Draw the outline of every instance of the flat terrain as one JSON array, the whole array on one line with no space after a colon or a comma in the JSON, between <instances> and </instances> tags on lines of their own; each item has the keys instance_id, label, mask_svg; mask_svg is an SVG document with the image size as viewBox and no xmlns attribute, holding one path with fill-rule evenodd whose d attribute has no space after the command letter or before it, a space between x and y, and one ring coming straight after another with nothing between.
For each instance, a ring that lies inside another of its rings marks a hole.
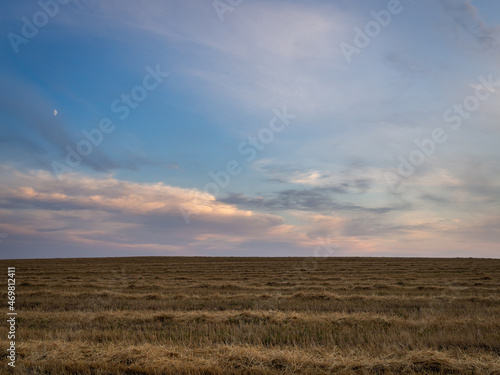
<instances>
[{"instance_id":1,"label":"flat terrain","mask_svg":"<svg viewBox=\"0 0 500 375\"><path fill-rule=\"evenodd\" d=\"M15 266L18 320L16 374L312 374L417 373L422 374L453 373L500 374L500 260L482 259L311 258L208 258L149 257L137 258L0 261L5 273L2 279L2 309L7 313L7 266ZM0 339L2 348L8 348L7 326L4 322ZM2 349L0 373L7 373L6 350Z\"/></svg>"}]
</instances>

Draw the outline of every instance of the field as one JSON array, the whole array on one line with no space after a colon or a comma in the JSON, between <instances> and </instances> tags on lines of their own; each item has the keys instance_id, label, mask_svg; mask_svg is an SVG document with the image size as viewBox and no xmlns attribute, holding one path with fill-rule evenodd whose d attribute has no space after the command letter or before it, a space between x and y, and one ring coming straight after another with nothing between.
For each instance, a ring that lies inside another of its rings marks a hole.
<instances>
[{"instance_id":1,"label":"field","mask_svg":"<svg viewBox=\"0 0 500 375\"><path fill-rule=\"evenodd\" d=\"M7 266L16 266L17 356L15 374L344 374L452 373L500 374L500 260L484 259L315 258L210 258L147 257L142 258L27 260L0 261L5 273L2 283L3 309L7 312ZM8 348L7 327L4 322L0 341L3 348ZM0 373L7 373L6 350L2 349Z\"/></svg>"}]
</instances>

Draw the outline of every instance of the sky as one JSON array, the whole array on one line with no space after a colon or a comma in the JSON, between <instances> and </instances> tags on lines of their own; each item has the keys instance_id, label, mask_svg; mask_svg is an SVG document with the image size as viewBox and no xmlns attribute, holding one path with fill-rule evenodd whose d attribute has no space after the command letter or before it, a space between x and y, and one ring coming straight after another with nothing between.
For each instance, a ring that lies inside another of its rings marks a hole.
<instances>
[{"instance_id":1,"label":"sky","mask_svg":"<svg viewBox=\"0 0 500 375\"><path fill-rule=\"evenodd\" d=\"M271 0L196 0L176 1L154 0L18 0L0 4L0 258L22 258L144 256L310 256L500 257L500 123L500 3L488 0L359 0Z\"/></svg>"}]
</instances>

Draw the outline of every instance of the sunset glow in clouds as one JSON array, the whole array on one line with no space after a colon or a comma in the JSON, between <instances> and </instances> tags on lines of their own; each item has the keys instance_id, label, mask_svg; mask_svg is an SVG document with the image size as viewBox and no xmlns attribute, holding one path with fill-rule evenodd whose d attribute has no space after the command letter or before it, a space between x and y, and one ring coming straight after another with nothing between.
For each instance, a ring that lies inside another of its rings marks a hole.
<instances>
[{"instance_id":1,"label":"sunset glow in clouds","mask_svg":"<svg viewBox=\"0 0 500 375\"><path fill-rule=\"evenodd\" d=\"M10 2L1 5L2 57L0 64L0 251L3 258L163 255L311 256L323 245L331 256L463 256L500 257L500 124L500 3L485 0L397 1L244 1L225 6L207 1L67 1L43 0Z\"/></svg>"}]
</instances>

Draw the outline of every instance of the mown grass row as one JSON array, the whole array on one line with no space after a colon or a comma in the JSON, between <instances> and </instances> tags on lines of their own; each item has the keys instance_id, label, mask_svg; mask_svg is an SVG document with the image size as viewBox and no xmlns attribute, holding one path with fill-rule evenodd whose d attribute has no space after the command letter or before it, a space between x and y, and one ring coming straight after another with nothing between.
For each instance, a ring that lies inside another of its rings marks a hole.
<instances>
[{"instance_id":1,"label":"mown grass row","mask_svg":"<svg viewBox=\"0 0 500 375\"><path fill-rule=\"evenodd\" d=\"M25 340L35 340L42 336L55 340L68 341L89 341L114 343L125 342L136 345L146 343L181 343L191 347L218 344L236 345L242 343L261 346L296 346L304 348L319 346L326 348L338 347L344 350L351 348L362 348L372 354L393 350L394 343L404 336L404 342L398 343L398 349L413 350L430 348L435 350L454 347L466 351L474 350L478 348L500 354L500 321L493 318L482 320L468 320L452 319L443 322L439 319L422 319L417 321L371 314L293 314L284 312L256 311L207 313L198 311L190 313L169 312L155 313L149 311L123 312L103 312L95 314L70 313L48 314L27 314L19 319L19 335Z\"/></svg>"},{"instance_id":2,"label":"mown grass row","mask_svg":"<svg viewBox=\"0 0 500 375\"><path fill-rule=\"evenodd\" d=\"M46 374L117 375L131 374L170 375L196 375L259 374L263 375L296 374L318 375L327 374L493 374L499 374L498 358L494 355L484 354L468 354L446 351L420 350L397 352L385 355L371 356L364 352L355 349L349 352L317 348L305 350L297 347L281 348L271 348L247 345L213 345L209 347L189 349L179 346L151 344L133 345L109 344L99 344L84 342L32 341L20 346L20 366L16 368L15 374Z\"/></svg>"}]
</instances>

